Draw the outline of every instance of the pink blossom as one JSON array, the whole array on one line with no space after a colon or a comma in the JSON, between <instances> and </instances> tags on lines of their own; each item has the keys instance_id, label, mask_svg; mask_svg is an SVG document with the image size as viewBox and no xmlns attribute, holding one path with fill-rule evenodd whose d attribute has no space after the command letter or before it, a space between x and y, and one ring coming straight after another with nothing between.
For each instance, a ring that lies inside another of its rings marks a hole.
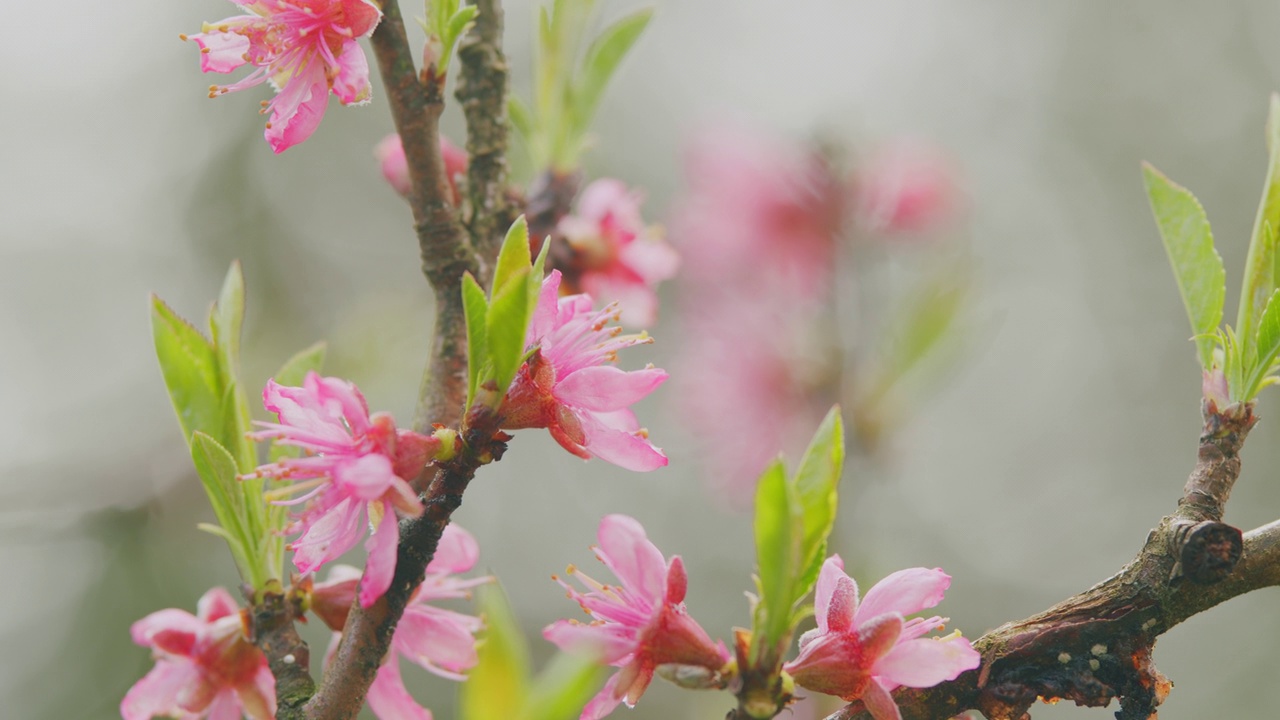
<instances>
[{"instance_id":1,"label":"pink blossom","mask_svg":"<svg viewBox=\"0 0 1280 720\"><path fill-rule=\"evenodd\" d=\"M411 191L411 182L403 145L398 134L393 133L387 136L374 147L374 154L379 163L383 176L397 193L407 198ZM443 135L440 135L439 144L451 193L451 201L456 207L460 202L460 195L458 189L458 177L465 174L469 161L466 152L456 146Z\"/></svg>"},{"instance_id":2,"label":"pink blossom","mask_svg":"<svg viewBox=\"0 0 1280 720\"><path fill-rule=\"evenodd\" d=\"M611 365L620 349L652 341L646 334L621 335L621 328L608 324L618 319L617 303L600 310L592 310L592 298L584 294L558 298L560 273L554 270L543 282L541 294L526 336L526 346L535 352L521 368L499 410L503 429L546 428L562 447L585 460L593 456L633 471L649 471L667 465L667 457L651 443L629 406L648 395L669 376L665 371L652 367L626 372Z\"/></svg>"},{"instance_id":3,"label":"pink blossom","mask_svg":"<svg viewBox=\"0 0 1280 720\"><path fill-rule=\"evenodd\" d=\"M417 704L404 686L399 667L400 656L442 677L455 680L465 679L463 673L477 663L474 635L483 626L479 618L435 607L429 603L439 600L468 597L471 587L492 580L488 577L461 579L452 575L472 570L478 558L478 545L471 535L456 525L449 525L445 529L425 577L410 599L392 637L391 649L378 671L367 697L370 709L382 720L430 720L431 712ZM335 651L355 594L360 572L356 568L339 564L331 569L328 581L316 585L312 595L312 608L335 633L329 650L330 656Z\"/></svg>"},{"instance_id":4,"label":"pink blossom","mask_svg":"<svg viewBox=\"0 0 1280 720\"><path fill-rule=\"evenodd\" d=\"M196 616L179 609L164 609L151 614L133 624L131 632L135 644L151 648L156 661L154 668L128 691L120 706L123 720L146 720L155 716L232 720L246 715L254 720L265 720L274 716L276 705L274 680L264 655L246 639L238 606L226 590L214 587L200 599Z\"/></svg>"},{"instance_id":5,"label":"pink blossom","mask_svg":"<svg viewBox=\"0 0 1280 720\"><path fill-rule=\"evenodd\" d=\"M914 568L895 572L872 587L860 603L856 583L844 572L841 558L834 554L824 563L816 587L815 608L818 627L800 636L800 656L783 666L799 686L851 700L861 699L876 720L902 720L891 691L900 686L926 688L951 679L979 665L982 658L958 632L943 638L923 638L926 633L943 628L946 618L938 617L903 619L940 603L951 579L939 569Z\"/></svg>"},{"instance_id":6,"label":"pink blossom","mask_svg":"<svg viewBox=\"0 0 1280 720\"><path fill-rule=\"evenodd\" d=\"M265 408L278 415L280 423L256 423L265 429L251 435L255 440L276 439L278 444L299 447L308 454L299 458L287 457L259 468L251 475L291 482L291 486L268 493L275 498L303 492L301 496L279 504L307 503L291 531L303 533L290 547L296 551L294 562L301 573L308 573L343 554L358 542L366 526L374 530L365 545L369 555L359 602L366 608L387 590L395 568L398 533L396 515L419 516L423 507L408 482L418 475L440 445L437 439L397 427L388 413L369 414L367 404L357 388L346 381L309 372L302 387L286 387L269 380L263 394Z\"/></svg>"},{"instance_id":7,"label":"pink blossom","mask_svg":"<svg viewBox=\"0 0 1280 720\"><path fill-rule=\"evenodd\" d=\"M684 603L688 580L680 556L673 556L668 564L636 520L624 515L608 515L600 523L595 554L621 582L621 586L601 584L572 566L566 571L589 589L583 594L563 581L557 580L594 620L587 625L574 620L560 620L544 629L544 637L563 649L589 648L600 653L603 661L620 669L584 709L580 720L596 720L610 714L622 701L632 707L651 683L656 667L667 664L697 666L718 673L730 659L724 644L712 641L700 625L688 615Z\"/></svg>"},{"instance_id":8,"label":"pink blossom","mask_svg":"<svg viewBox=\"0 0 1280 720\"><path fill-rule=\"evenodd\" d=\"M264 136L277 154L307 139L320 124L331 91L343 105L367 103L370 93L368 62L356 39L371 34L382 14L371 0L257 0L235 3L248 14L233 16L215 23L205 23L202 33L182 37L196 42L201 49L201 71L227 73L249 63L256 69L235 84L210 87L210 97L252 87L269 80L279 91L273 100L264 103L263 113L272 113Z\"/></svg>"},{"instance_id":9,"label":"pink blossom","mask_svg":"<svg viewBox=\"0 0 1280 720\"><path fill-rule=\"evenodd\" d=\"M599 179L587 186L578 199L576 213L562 218L557 229L573 251L572 263L578 272L578 286L593 297L606 302L620 302L622 323L638 327L649 327L656 321L658 301L655 289L657 284L674 276L679 263L679 257L657 232L645 226L640 215L641 197L616 179Z\"/></svg>"},{"instance_id":10,"label":"pink blossom","mask_svg":"<svg viewBox=\"0 0 1280 720\"><path fill-rule=\"evenodd\" d=\"M956 186L946 162L939 152L925 144L900 140L881 147L859 166L852 181L854 207L862 227L873 232L898 234L923 232L936 228L952 215L956 204Z\"/></svg>"}]
</instances>

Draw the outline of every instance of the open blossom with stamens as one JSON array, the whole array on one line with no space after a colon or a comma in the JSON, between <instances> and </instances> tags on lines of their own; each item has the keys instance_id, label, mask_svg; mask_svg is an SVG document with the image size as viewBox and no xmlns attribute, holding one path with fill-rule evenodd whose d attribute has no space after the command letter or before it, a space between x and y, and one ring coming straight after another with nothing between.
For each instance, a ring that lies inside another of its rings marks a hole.
<instances>
[{"instance_id":1,"label":"open blossom with stamens","mask_svg":"<svg viewBox=\"0 0 1280 720\"><path fill-rule=\"evenodd\" d=\"M890 692L900 686L926 688L951 679L981 664L981 655L957 632L942 638L924 638L925 634L942 628L947 619L938 617L903 619L940 603L951 579L939 569L914 568L895 572L872 587L860 603L856 583L844 572L841 558L834 554L824 563L816 587L815 608L818 627L800 636L800 656L783 666L799 686L851 700L861 699L876 720L901 720L900 712Z\"/></svg>"},{"instance_id":2,"label":"open blossom with stamens","mask_svg":"<svg viewBox=\"0 0 1280 720\"><path fill-rule=\"evenodd\" d=\"M544 629L544 637L564 650L589 649L600 653L603 661L620 669L584 709L580 720L596 720L610 714L622 701L632 707L647 688L658 666L671 664L700 667L717 674L731 658L723 643L713 642L703 628L688 615L684 603L687 587L687 576L680 556L673 556L668 564L637 520L625 515L608 515L601 521L598 533L599 546L594 548L597 557L621 581L621 585L603 585L571 565L567 571L588 589L584 593L555 578L594 620L587 625L574 620L560 620Z\"/></svg>"},{"instance_id":3,"label":"open blossom with stamens","mask_svg":"<svg viewBox=\"0 0 1280 720\"><path fill-rule=\"evenodd\" d=\"M196 616L179 609L159 610L134 623L131 632L134 642L153 650L156 666L129 690L119 707L124 720L147 720L153 717L209 718L213 720L235 720L245 715L255 720L266 720L273 717L276 709L275 684L265 656L245 638L238 606L226 590L214 587L199 600Z\"/></svg>"},{"instance_id":4,"label":"open blossom with stamens","mask_svg":"<svg viewBox=\"0 0 1280 720\"><path fill-rule=\"evenodd\" d=\"M554 270L543 282L541 294L526 336L526 348L538 348L520 369L499 410L503 429L546 428L561 446L584 460L594 456L633 471L649 471L667 465L667 457L651 443L629 406L648 395L669 376L665 371L653 367L627 372L605 363L615 362L617 350L652 341L646 334L622 335L620 327L609 325L619 318L616 304L593 311L591 296L582 294L559 298L560 273Z\"/></svg>"},{"instance_id":5,"label":"open blossom with stamens","mask_svg":"<svg viewBox=\"0 0 1280 720\"><path fill-rule=\"evenodd\" d=\"M655 289L657 284L674 276L679 263L679 256L656 230L645 226L640 215L641 197L619 180L606 178L597 180L588 185L578 199L575 213L561 218L557 229L573 251L572 263L578 272L577 283L581 290L604 302L619 301L622 323L638 327L648 327L656 321L658 301Z\"/></svg>"},{"instance_id":6,"label":"open blossom with stamens","mask_svg":"<svg viewBox=\"0 0 1280 720\"><path fill-rule=\"evenodd\" d=\"M250 435L256 440L275 439L279 444L299 447L307 453L302 457L287 457L258 468L251 476L273 478L293 483L269 494L280 504L306 504L290 531L303 533L290 547L296 551L294 562L301 573L309 573L352 548L363 535L365 526L374 530L365 546L369 554L359 600L367 608L388 588L395 568L398 531L396 516L420 516L423 506L409 485L439 448L439 439L396 427L391 415L384 413L369 414L366 402L356 386L346 381L309 372L302 387L286 387L269 380L263 394L265 408L278 415L280 423L257 423L264 429ZM278 499L300 493L291 500Z\"/></svg>"},{"instance_id":7,"label":"open blossom with stamens","mask_svg":"<svg viewBox=\"0 0 1280 720\"><path fill-rule=\"evenodd\" d=\"M210 97L259 85L268 80L279 90L274 99L264 103L263 113L272 113L264 135L275 152L280 152L308 138L320 124L331 91L343 105L366 103L370 96L369 70L366 58L356 39L371 34L382 14L371 0L257 0L235 3L248 14L233 16L214 23L206 23L201 33L182 37L196 42L201 49L201 71L227 73L249 63L256 69L237 83L210 87Z\"/></svg>"},{"instance_id":8,"label":"open blossom with stamens","mask_svg":"<svg viewBox=\"0 0 1280 720\"><path fill-rule=\"evenodd\" d=\"M431 712L417 704L404 686L399 667L400 655L443 678L463 680L463 673L478 662L474 635L483 626L479 618L439 608L429 604L439 600L469 597L471 587L490 581L489 577L462 579L454 575L472 570L478 559L478 546L474 538L462 528L452 524L446 527L423 581L411 597L392 637L391 648L368 691L367 699L371 710L382 720L431 720ZM330 571L328 580L315 586L312 596L312 609L335 633L329 650L330 656L335 651L353 601L360 573L357 568L337 564Z\"/></svg>"}]
</instances>

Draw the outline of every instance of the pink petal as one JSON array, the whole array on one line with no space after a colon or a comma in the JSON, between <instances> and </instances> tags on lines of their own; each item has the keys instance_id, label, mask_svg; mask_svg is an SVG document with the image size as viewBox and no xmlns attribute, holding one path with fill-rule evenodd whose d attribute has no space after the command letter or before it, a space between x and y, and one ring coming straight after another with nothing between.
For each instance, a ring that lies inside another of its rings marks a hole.
<instances>
[{"instance_id":1,"label":"pink petal","mask_svg":"<svg viewBox=\"0 0 1280 720\"><path fill-rule=\"evenodd\" d=\"M242 720L241 706L239 699L233 690L226 688L217 695L207 709L207 720Z\"/></svg>"},{"instance_id":2,"label":"pink petal","mask_svg":"<svg viewBox=\"0 0 1280 720\"><path fill-rule=\"evenodd\" d=\"M417 703L405 688L398 666L398 662L394 658L380 667L367 695L368 706L380 720L432 720L432 713Z\"/></svg>"},{"instance_id":3,"label":"pink petal","mask_svg":"<svg viewBox=\"0 0 1280 720\"><path fill-rule=\"evenodd\" d=\"M130 630L133 641L139 645L149 647L155 646L157 636L161 637L165 647L170 654L187 655L197 636L204 629L204 623L188 612L178 609L170 608L154 612L133 623Z\"/></svg>"},{"instance_id":4,"label":"pink petal","mask_svg":"<svg viewBox=\"0 0 1280 720\"><path fill-rule=\"evenodd\" d=\"M208 591L200 598L197 608L197 617L206 623L210 623L227 616L239 614L239 606L229 592L220 587L214 587Z\"/></svg>"},{"instance_id":5,"label":"pink petal","mask_svg":"<svg viewBox=\"0 0 1280 720\"><path fill-rule=\"evenodd\" d=\"M837 554L832 554L823 564L816 584L815 597L815 615L818 626L818 630L824 633L828 631L827 618L833 594L841 578L848 577L844 572L842 558ZM802 636L801 642L803 647L804 641Z\"/></svg>"},{"instance_id":6,"label":"pink petal","mask_svg":"<svg viewBox=\"0 0 1280 720\"><path fill-rule=\"evenodd\" d=\"M902 720L899 708L889 692L874 680L868 686L861 699L875 720Z\"/></svg>"},{"instance_id":7,"label":"pink petal","mask_svg":"<svg viewBox=\"0 0 1280 720\"><path fill-rule=\"evenodd\" d=\"M474 666L478 660L472 630L477 624L473 617L419 605L407 608L395 631L393 647L406 658L432 672L450 679L461 679L460 673Z\"/></svg>"},{"instance_id":8,"label":"pink petal","mask_svg":"<svg viewBox=\"0 0 1280 720\"><path fill-rule=\"evenodd\" d=\"M350 549L359 541L364 504L348 497L310 522L302 536L290 545L295 551L294 563L301 573L313 572L321 565L338 557Z\"/></svg>"},{"instance_id":9,"label":"pink petal","mask_svg":"<svg viewBox=\"0 0 1280 720\"><path fill-rule=\"evenodd\" d=\"M912 568L896 572L886 577L869 590L857 611L854 622L861 624L878 615L889 612L896 612L904 616L912 615L924 609L934 607L942 600L951 580L950 576L939 569Z\"/></svg>"},{"instance_id":10,"label":"pink petal","mask_svg":"<svg viewBox=\"0 0 1280 720\"><path fill-rule=\"evenodd\" d=\"M625 183L614 178L601 178L590 183L583 191L577 203L577 215L599 221L611 214L617 215L619 224L629 227L639 227L642 223L639 211L639 200L636 194L629 192Z\"/></svg>"},{"instance_id":11,"label":"pink petal","mask_svg":"<svg viewBox=\"0 0 1280 720\"><path fill-rule=\"evenodd\" d=\"M599 557L619 579L627 589L648 601L652 608L663 602L666 586L667 566L662 554L648 538L641 524L633 518L618 513L603 517L598 529Z\"/></svg>"},{"instance_id":12,"label":"pink petal","mask_svg":"<svg viewBox=\"0 0 1280 720\"><path fill-rule=\"evenodd\" d=\"M615 673L607 682L600 692L585 706L579 720L599 720L610 714L620 704L622 699L620 695L614 695L618 692L617 687L620 673Z\"/></svg>"},{"instance_id":13,"label":"pink petal","mask_svg":"<svg viewBox=\"0 0 1280 720\"><path fill-rule=\"evenodd\" d=\"M199 674L193 662L182 660L171 662L163 660L157 662L151 671L130 688L121 703L120 710L124 720L149 720L155 716L175 715L179 713L178 696L181 691L192 683L199 681Z\"/></svg>"},{"instance_id":14,"label":"pink petal","mask_svg":"<svg viewBox=\"0 0 1280 720\"><path fill-rule=\"evenodd\" d=\"M584 368L570 374L555 385L553 395L566 404L592 411L608 412L628 407L648 395L669 377L663 369L651 368L627 372L613 366L602 365Z\"/></svg>"},{"instance_id":15,"label":"pink petal","mask_svg":"<svg viewBox=\"0 0 1280 720\"><path fill-rule=\"evenodd\" d=\"M274 152L281 153L293 146L306 140L316 130L325 112L328 99L328 84L324 74L323 63L315 62L303 68L295 75L291 77L271 104L272 114L264 135Z\"/></svg>"},{"instance_id":16,"label":"pink petal","mask_svg":"<svg viewBox=\"0 0 1280 720\"><path fill-rule=\"evenodd\" d=\"M591 296L607 302L618 302L620 323L625 326L643 328L651 327L657 321L658 298L655 290L642 279L629 272L588 272L583 274L581 281L582 289Z\"/></svg>"},{"instance_id":17,"label":"pink petal","mask_svg":"<svg viewBox=\"0 0 1280 720\"><path fill-rule=\"evenodd\" d=\"M374 30L382 15L381 11L375 3L368 0L342 0L343 8L347 26L351 30L355 37L365 37Z\"/></svg>"},{"instance_id":18,"label":"pink petal","mask_svg":"<svg viewBox=\"0 0 1280 720\"><path fill-rule=\"evenodd\" d=\"M478 560L478 544L471 534L456 524L451 524L445 527L432 560L426 568L426 573L462 573L471 570Z\"/></svg>"},{"instance_id":19,"label":"pink petal","mask_svg":"<svg viewBox=\"0 0 1280 720\"><path fill-rule=\"evenodd\" d=\"M240 702L244 709L244 713L254 720L269 720L274 717L276 709L275 680L267 664L263 662L250 682L240 685L236 689Z\"/></svg>"},{"instance_id":20,"label":"pink petal","mask_svg":"<svg viewBox=\"0 0 1280 720\"><path fill-rule=\"evenodd\" d=\"M648 284L653 285L673 277L679 268L680 256L666 241L656 238L642 237L620 250L620 261L634 272Z\"/></svg>"},{"instance_id":21,"label":"pink petal","mask_svg":"<svg viewBox=\"0 0 1280 720\"><path fill-rule=\"evenodd\" d=\"M393 133L385 137L375 147L373 153L378 162L384 178L398 194L407 198L412 190L412 186L402 142L398 134Z\"/></svg>"},{"instance_id":22,"label":"pink petal","mask_svg":"<svg viewBox=\"0 0 1280 720\"><path fill-rule=\"evenodd\" d=\"M561 273L557 270L552 270L543 281L537 304L529 325L526 337L526 347L530 347L540 341L542 337L549 334L555 329L558 312L559 287L561 280Z\"/></svg>"},{"instance_id":23,"label":"pink petal","mask_svg":"<svg viewBox=\"0 0 1280 720\"><path fill-rule=\"evenodd\" d=\"M194 34L188 37L201 48L201 72L229 73L246 64L245 55L250 48L250 41L242 35L232 32L215 32Z\"/></svg>"},{"instance_id":24,"label":"pink petal","mask_svg":"<svg viewBox=\"0 0 1280 720\"><path fill-rule=\"evenodd\" d=\"M616 664L632 655L637 650L637 640L634 631L616 623L587 624L569 620L560 620L543 629L544 638L566 652L597 652L605 664Z\"/></svg>"},{"instance_id":25,"label":"pink petal","mask_svg":"<svg viewBox=\"0 0 1280 720\"><path fill-rule=\"evenodd\" d=\"M358 104L368 102L371 92L369 78L369 69L366 57L358 42L350 38L344 42L340 52L337 56L338 73L333 81L332 90L343 105Z\"/></svg>"},{"instance_id":26,"label":"pink petal","mask_svg":"<svg viewBox=\"0 0 1280 720\"><path fill-rule=\"evenodd\" d=\"M399 536L397 518L390 508L386 508L376 530L365 543L368 558L363 578L359 587L359 602L363 608L368 608L385 593L391 583L396 565L396 552Z\"/></svg>"},{"instance_id":27,"label":"pink petal","mask_svg":"<svg viewBox=\"0 0 1280 720\"><path fill-rule=\"evenodd\" d=\"M333 470L333 479L340 488L344 495L368 502L380 498L397 478L393 471L392 462L386 455L371 453L346 462L338 463Z\"/></svg>"},{"instance_id":28,"label":"pink petal","mask_svg":"<svg viewBox=\"0 0 1280 720\"><path fill-rule=\"evenodd\" d=\"M687 591L687 574L681 558L677 555L672 557L668 567L666 589L664 600L668 604L678 604L684 601Z\"/></svg>"},{"instance_id":29,"label":"pink petal","mask_svg":"<svg viewBox=\"0 0 1280 720\"><path fill-rule=\"evenodd\" d=\"M304 380L304 387L310 391L329 416L336 420L344 420L349 426L352 433L360 434L368 431L370 427L370 414L367 402L354 383L340 378L320 376L316 371L310 371Z\"/></svg>"},{"instance_id":30,"label":"pink petal","mask_svg":"<svg viewBox=\"0 0 1280 720\"><path fill-rule=\"evenodd\" d=\"M981 656L964 637L953 636L945 639L924 638L900 642L886 655L875 664L873 672L889 684L920 688L931 687L941 682L955 679L963 672L978 667L981 662Z\"/></svg>"},{"instance_id":31,"label":"pink petal","mask_svg":"<svg viewBox=\"0 0 1280 720\"><path fill-rule=\"evenodd\" d=\"M618 466L636 472L648 472L668 465L668 459L662 451L654 446L645 438L632 433L611 428L599 422L589 413L580 415L585 436L584 446L589 453Z\"/></svg>"}]
</instances>

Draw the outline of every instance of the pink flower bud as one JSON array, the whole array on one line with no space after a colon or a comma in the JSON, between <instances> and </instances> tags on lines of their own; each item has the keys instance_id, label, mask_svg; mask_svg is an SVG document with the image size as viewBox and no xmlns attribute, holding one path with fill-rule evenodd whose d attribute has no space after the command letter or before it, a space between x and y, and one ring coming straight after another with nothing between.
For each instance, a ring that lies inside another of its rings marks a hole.
<instances>
[{"instance_id":1,"label":"pink flower bud","mask_svg":"<svg viewBox=\"0 0 1280 720\"><path fill-rule=\"evenodd\" d=\"M407 199L412 190L406 156L399 135L394 133L387 136L376 145L373 152L380 165L383 176L396 192ZM439 144L451 193L451 201L456 207L460 202L460 195L458 189L458 178L465 175L469 162L466 152L451 143L445 136L441 135Z\"/></svg>"}]
</instances>

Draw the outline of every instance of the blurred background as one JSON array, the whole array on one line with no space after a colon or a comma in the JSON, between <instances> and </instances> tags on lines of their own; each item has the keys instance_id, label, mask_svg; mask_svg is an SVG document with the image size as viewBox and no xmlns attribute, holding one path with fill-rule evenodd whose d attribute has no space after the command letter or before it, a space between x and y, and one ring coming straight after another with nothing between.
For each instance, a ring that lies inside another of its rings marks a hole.
<instances>
[{"instance_id":1,"label":"blurred background","mask_svg":"<svg viewBox=\"0 0 1280 720\"><path fill-rule=\"evenodd\" d=\"M645 218L661 222L682 194L681 152L694 129L727 119L801 142L819 135L852 145L905 134L940 145L956 166L967 208L961 226L974 274L966 344L872 460L856 461L844 481L837 545L864 586L901 566L941 566L955 577L941 611L969 636L1036 612L1110 575L1133 555L1150 527L1172 507L1194 462L1200 380L1185 318L1142 188L1138 163L1145 158L1196 193L1206 207L1229 272L1228 305L1231 309L1266 165L1262 132L1269 92L1280 88L1280 5L1262 1L1225 4L946 2L655 0L657 15L603 101L588 172L622 177L646 192ZM146 297L155 291L188 318L203 315L233 257L243 260L249 288L244 372L259 383L294 351L321 338L331 343L326 371L357 381L373 405L409 422L430 328L429 301L406 206L381 180L371 149L392 127L377 82L371 107L331 109L314 138L276 158L261 139L260 90L208 101L194 48L176 37L235 10L219 1L18 3L6 9L0 130L0 528L0 703L12 718L112 718L126 689L151 667L147 651L129 642L129 623L164 606L190 608L210 584L236 585L235 571L221 541L193 527L212 518L179 434L152 351ZM480 539L483 568L501 578L539 654L551 648L535 636L546 623L578 612L547 577L571 562L587 565L598 519L611 511L635 515L664 553L683 555L690 575L689 609L715 637L746 623L752 552L749 517L713 501L670 401L661 389L637 410L671 467L645 476L570 457L539 431L519 433L506 462L484 469L455 519ZM1156 663L1176 684L1161 718L1271 718L1280 704L1280 617L1273 589L1231 601L1161 637ZM1246 530L1280 516L1280 409L1269 393L1226 519ZM730 697L681 692L657 682L629 718L722 717ZM507 9L507 41L516 91L527 93L532 3L512 0ZM438 718L452 717L455 688L410 667L405 679ZM674 304L666 303L651 345L623 363L670 362ZM1113 710L1036 708L1035 718L1104 718ZM601 2L607 20L642 3ZM461 122L451 107L445 130L460 142ZM313 647L328 640L312 626Z\"/></svg>"}]
</instances>

